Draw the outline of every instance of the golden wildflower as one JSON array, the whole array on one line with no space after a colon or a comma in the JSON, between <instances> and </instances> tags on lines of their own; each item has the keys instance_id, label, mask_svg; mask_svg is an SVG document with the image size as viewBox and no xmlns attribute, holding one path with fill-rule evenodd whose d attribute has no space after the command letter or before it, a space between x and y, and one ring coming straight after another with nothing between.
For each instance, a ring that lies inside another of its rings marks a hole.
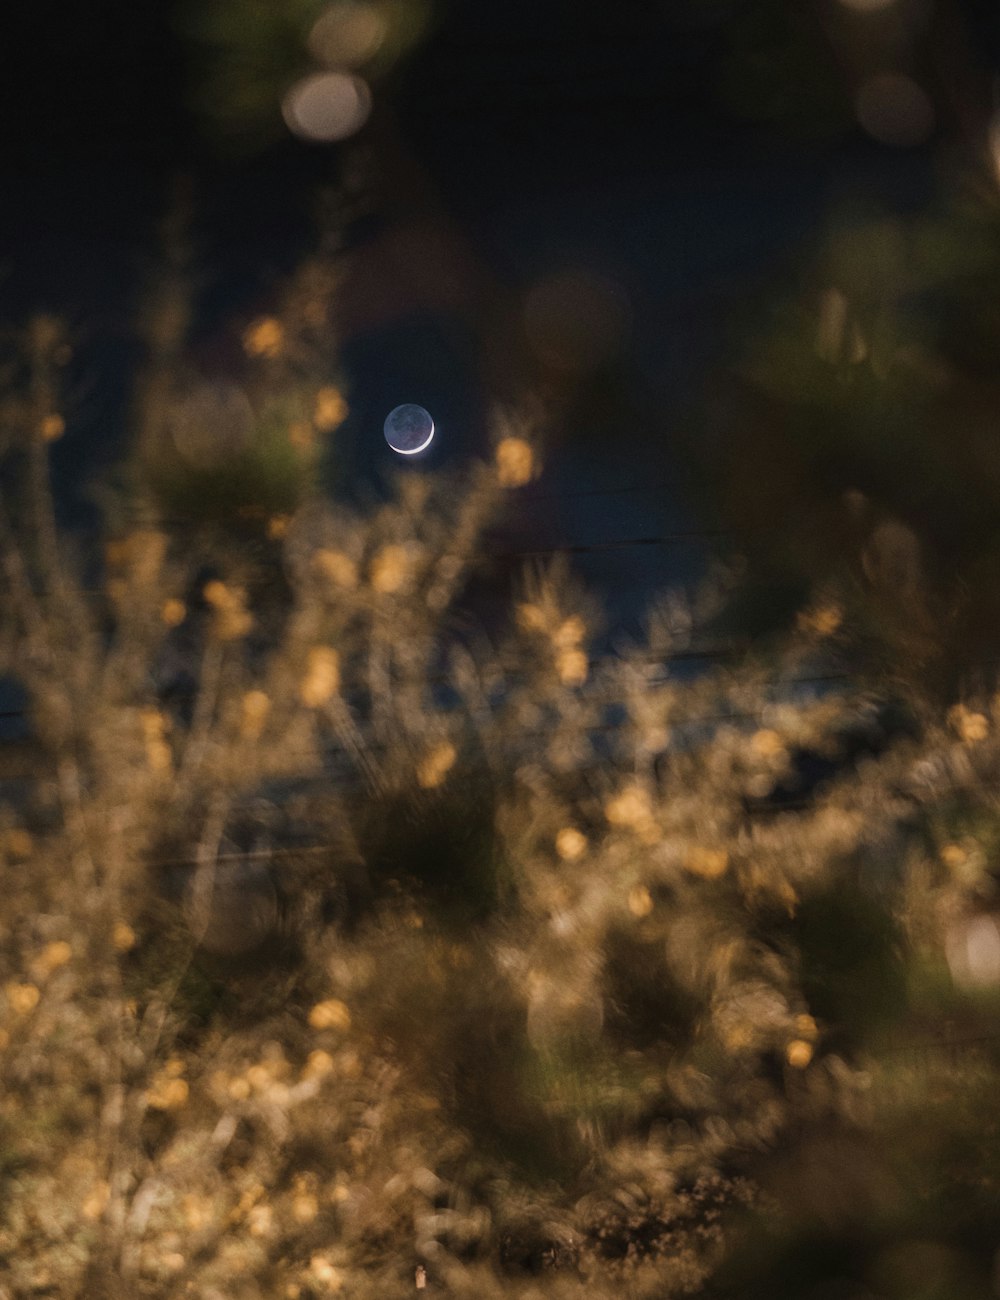
<instances>
[{"instance_id":1,"label":"golden wildflower","mask_svg":"<svg viewBox=\"0 0 1000 1300\"><path fill-rule=\"evenodd\" d=\"M343 553L329 549L320 549L312 556L312 565L318 574L336 586L347 589L357 586L358 574L357 566L353 559Z\"/></svg>"},{"instance_id":2,"label":"golden wildflower","mask_svg":"<svg viewBox=\"0 0 1000 1300\"><path fill-rule=\"evenodd\" d=\"M169 1078L176 1078L186 1072L186 1063L183 1058L177 1056L173 1056L166 1061L163 1067L163 1073Z\"/></svg>"},{"instance_id":3,"label":"golden wildflower","mask_svg":"<svg viewBox=\"0 0 1000 1300\"><path fill-rule=\"evenodd\" d=\"M950 843L941 849L940 855L946 866L953 870L959 869L966 863L968 856L967 850L958 844Z\"/></svg>"},{"instance_id":4,"label":"golden wildflower","mask_svg":"<svg viewBox=\"0 0 1000 1300\"><path fill-rule=\"evenodd\" d=\"M29 831L21 827L13 827L6 831L3 838L5 852L10 856L21 859L29 857L33 850L33 839Z\"/></svg>"},{"instance_id":5,"label":"golden wildflower","mask_svg":"<svg viewBox=\"0 0 1000 1300\"><path fill-rule=\"evenodd\" d=\"M146 1094L146 1102L151 1109L162 1110L171 1110L181 1108L189 1098L189 1085L182 1077L172 1077L164 1073L156 1076Z\"/></svg>"},{"instance_id":6,"label":"golden wildflower","mask_svg":"<svg viewBox=\"0 0 1000 1300\"><path fill-rule=\"evenodd\" d=\"M496 468L500 487L515 488L523 486L531 480L535 471L535 458L530 444L523 438L509 436L502 439L496 449Z\"/></svg>"},{"instance_id":7,"label":"golden wildflower","mask_svg":"<svg viewBox=\"0 0 1000 1300\"><path fill-rule=\"evenodd\" d=\"M776 731L769 729L763 729L755 732L750 741L751 750L756 757L765 758L772 758L784 752L785 747L782 738Z\"/></svg>"},{"instance_id":8,"label":"golden wildflower","mask_svg":"<svg viewBox=\"0 0 1000 1300\"><path fill-rule=\"evenodd\" d=\"M309 708L318 708L325 704L339 690L340 682L339 657L334 649L328 646L317 646L311 648L308 654L306 671L300 683L299 696L302 703Z\"/></svg>"},{"instance_id":9,"label":"golden wildflower","mask_svg":"<svg viewBox=\"0 0 1000 1300\"><path fill-rule=\"evenodd\" d=\"M380 594L395 594L406 586L411 575L410 558L406 547L396 544L389 544L381 548L374 556L371 564L370 575L373 588Z\"/></svg>"},{"instance_id":10,"label":"golden wildflower","mask_svg":"<svg viewBox=\"0 0 1000 1300\"><path fill-rule=\"evenodd\" d=\"M289 516L285 515L276 515L271 517L267 520L266 529L266 534L269 540L281 540L287 533L290 521Z\"/></svg>"},{"instance_id":11,"label":"golden wildflower","mask_svg":"<svg viewBox=\"0 0 1000 1300\"><path fill-rule=\"evenodd\" d=\"M288 427L288 439L291 446L298 451L307 451L313 448L315 444L314 431L312 425L305 421L295 421Z\"/></svg>"},{"instance_id":12,"label":"golden wildflower","mask_svg":"<svg viewBox=\"0 0 1000 1300\"><path fill-rule=\"evenodd\" d=\"M244 693L241 702L240 734L243 738L255 740L262 734L271 706L270 698L264 690L253 689Z\"/></svg>"},{"instance_id":13,"label":"golden wildflower","mask_svg":"<svg viewBox=\"0 0 1000 1300\"><path fill-rule=\"evenodd\" d=\"M186 608L183 602L177 598L168 598L162 606L160 613L161 620L167 627L172 628L180 625L186 617Z\"/></svg>"},{"instance_id":14,"label":"golden wildflower","mask_svg":"<svg viewBox=\"0 0 1000 1300\"><path fill-rule=\"evenodd\" d=\"M44 441L49 442L59 439L65 431L65 421L59 413L50 413L43 418L39 427L39 433Z\"/></svg>"},{"instance_id":15,"label":"golden wildflower","mask_svg":"<svg viewBox=\"0 0 1000 1300\"><path fill-rule=\"evenodd\" d=\"M302 1079L321 1078L331 1073L334 1068L334 1061L331 1055L320 1048L310 1052L301 1074Z\"/></svg>"},{"instance_id":16,"label":"golden wildflower","mask_svg":"<svg viewBox=\"0 0 1000 1300\"><path fill-rule=\"evenodd\" d=\"M556 850L559 857L565 861L573 861L579 858L585 851L587 847L586 837L578 830L571 827L560 829L556 837Z\"/></svg>"},{"instance_id":17,"label":"golden wildflower","mask_svg":"<svg viewBox=\"0 0 1000 1300\"><path fill-rule=\"evenodd\" d=\"M313 417L313 423L320 432L331 432L341 425L348 415L348 406L343 396L337 388L330 386L325 386L316 393Z\"/></svg>"},{"instance_id":18,"label":"golden wildflower","mask_svg":"<svg viewBox=\"0 0 1000 1300\"><path fill-rule=\"evenodd\" d=\"M647 916L652 912L654 905L649 889L641 883L631 889L628 896L628 909L636 917L641 919Z\"/></svg>"},{"instance_id":19,"label":"golden wildflower","mask_svg":"<svg viewBox=\"0 0 1000 1300\"><path fill-rule=\"evenodd\" d=\"M843 620L843 611L837 604L829 604L800 612L797 618L797 625L802 632L821 638L833 635L840 626Z\"/></svg>"},{"instance_id":20,"label":"golden wildflower","mask_svg":"<svg viewBox=\"0 0 1000 1300\"><path fill-rule=\"evenodd\" d=\"M630 827L636 827L647 821L651 815L650 800L647 792L639 786L630 786L618 794L605 805L605 816L611 825Z\"/></svg>"},{"instance_id":21,"label":"golden wildflower","mask_svg":"<svg viewBox=\"0 0 1000 1300\"><path fill-rule=\"evenodd\" d=\"M455 747L451 742L445 741L437 745L426 754L418 766L416 775L419 786L424 789L435 788L441 784L455 763L457 752Z\"/></svg>"},{"instance_id":22,"label":"golden wildflower","mask_svg":"<svg viewBox=\"0 0 1000 1300\"><path fill-rule=\"evenodd\" d=\"M721 877L727 869L729 861L727 851L723 849L712 849L696 846L688 854L685 860L685 868L693 874L706 879L715 879Z\"/></svg>"},{"instance_id":23,"label":"golden wildflower","mask_svg":"<svg viewBox=\"0 0 1000 1300\"><path fill-rule=\"evenodd\" d=\"M100 1219L110 1199L110 1184L102 1179L95 1182L84 1198L81 1207L82 1214L88 1221L95 1221Z\"/></svg>"},{"instance_id":24,"label":"golden wildflower","mask_svg":"<svg viewBox=\"0 0 1000 1300\"><path fill-rule=\"evenodd\" d=\"M308 1017L308 1022L311 1027L318 1030L330 1028L345 1030L350 1026L351 1021L350 1012L346 1004L337 999L328 999L313 1006Z\"/></svg>"},{"instance_id":25,"label":"golden wildflower","mask_svg":"<svg viewBox=\"0 0 1000 1300\"><path fill-rule=\"evenodd\" d=\"M578 687L583 685L587 680L589 669L589 662L586 653L579 649L571 649L567 648L560 650L557 656L556 665L559 678L562 684L571 687Z\"/></svg>"},{"instance_id":26,"label":"golden wildflower","mask_svg":"<svg viewBox=\"0 0 1000 1300\"><path fill-rule=\"evenodd\" d=\"M786 1059L789 1065L796 1069L805 1069L813 1058L813 1048L811 1044L803 1039L795 1039L789 1043L786 1049Z\"/></svg>"},{"instance_id":27,"label":"golden wildflower","mask_svg":"<svg viewBox=\"0 0 1000 1300\"><path fill-rule=\"evenodd\" d=\"M34 984L26 983L8 983L4 990L10 1008L18 1015L28 1015L37 1005L40 998L40 991Z\"/></svg>"},{"instance_id":28,"label":"golden wildflower","mask_svg":"<svg viewBox=\"0 0 1000 1300\"><path fill-rule=\"evenodd\" d=\"M72 956L72 948L69 942L62 940L49 942L35 960L32 966L32 970L36 977L45 978L57 969L70 961Z\"/></svg>"},{"instance_id":29,"label":"golden wildflower","mask_svg":"<svg viewBox=\"0 0 1000 1300\"><path fill-rule=\"evenodd\" d=\"M253 1091L264 1092L270 1087L272 1081L271 1072L263 1064L256 1064L249 1067L246 1072L246 1079Z\"/></svg>"},{"instance_id":30,"label":"golden wildflower","mask_svg":"<svg viewBox=\"0 0 1000 1300\"><path fill-rule=\"evenodd\" d=\"M254 320L243 334L243 345L247 355L269 359L274 359L281 355L285 344L285 331L280 321L273 317L265 316Z\"/></svg>"}]
</instances>

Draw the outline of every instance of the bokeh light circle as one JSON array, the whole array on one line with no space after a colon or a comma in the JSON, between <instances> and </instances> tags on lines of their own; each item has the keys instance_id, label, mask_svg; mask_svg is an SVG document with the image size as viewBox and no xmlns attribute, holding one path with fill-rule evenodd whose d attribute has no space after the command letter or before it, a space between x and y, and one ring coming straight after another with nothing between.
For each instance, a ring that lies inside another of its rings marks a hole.
<instances>
[{"instance_id":1,"label":"bokeh light circle","mask_svg":"<svg viewBox=\"0 0 1000 1300\"><path fill-rule=\"evenodd\" d=\"M361 129L370 115L372 104L371 92L366 82L354 74L341 71L329 71L309 75L296 83L286 94L282 107L283 116L289 129L301 138L317 142L328 143L346 139Z\"/></svg>"},{"instance_id":2,"label":"bokeh light circle","mask_svg":"<svg viewBox=\"0 0 1000 1300\"><path fill-rule=\"evenodd\" d=\"M373 6L356 0L340 0L327 8L316 21L311 30L307 42L308 48L313 57L332 68L353 68L363 64L373 57L384 41L387 30L386 16Z\"/></svg>"},{"instance_id":3,"label":"bokeh light circle","mask_svg":"<svg viewBox=\"0 0 1000 1300\"><path fill-rule=\"evenodd\" d=\"M933 131L935 119L934 108L928 95L913 79L903 74L888 72L875 75L864 82L858 93L855 106L859 123L868 134L881 143L897 147L912 147L925 143Z\"/></svg>"}]
</instances>

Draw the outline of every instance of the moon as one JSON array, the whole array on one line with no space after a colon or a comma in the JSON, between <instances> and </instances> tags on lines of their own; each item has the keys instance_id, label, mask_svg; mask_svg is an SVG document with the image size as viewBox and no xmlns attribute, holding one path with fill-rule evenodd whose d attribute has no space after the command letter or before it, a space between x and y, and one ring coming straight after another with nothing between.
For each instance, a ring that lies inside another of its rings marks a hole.
<instances>
[{"instance_id":1,"label":"moon","mask_svg":"<svg viewBox=\"0 0 1000 1300\"><path fill-rule=\"evenodd\" d=\"M387 444L396 452L405 455L411 455L421 452L431 443L435 430L433 419L424 408L416 404L408 403L396 407L387 416L384 425L384 433Z\"/></svg>"}]
</instances>

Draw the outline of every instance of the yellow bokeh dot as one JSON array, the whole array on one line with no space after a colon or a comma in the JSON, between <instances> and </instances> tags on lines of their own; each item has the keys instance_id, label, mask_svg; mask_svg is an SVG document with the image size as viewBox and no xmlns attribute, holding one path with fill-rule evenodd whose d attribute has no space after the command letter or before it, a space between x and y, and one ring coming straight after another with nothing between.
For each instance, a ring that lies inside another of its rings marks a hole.
<instances>
[{"instance_id":1,"label":"yellow bokeh dot","mask_svg":"<svg viewBox=\"0 0 1000 1300\"><path fill-rule=\"evenodd\" d=\"M81 1211L85 1219L92 1221L100 1219L110 1199L110 1184L105 1180L97 1180L86 1195L81 1205Z\"/></svg>"},{"instance_id":2,"label":"yellow bokeh dot","mask_svg":"<svg viewBox=\"0 0 1000 1300\"><path fill-rule=\"evenodd\" d=\"M714 879L722 876L727 870L729 860L727 851L723 849L713 849L697 846L687 854L685 861L685 867L692 874L708 879Z\"/></svg>"},{"instance_id":3,"label":"yellow bokeh dot","mask_svg":"<svg viewBox=\"0 0 1000 1300\"><path fill-rule=\"evenodd\" d=\"M796 1015L795 1022L795 1030L799 1038L811 1041L814 1041L818 1036L818 1026L813 1016L806 1013Z\"/></svg>"},{"instance_id":4,"label":"yellow bokeh dot","mask_svg":"<svg viewBox=\"0 0 1000 1300\"><path fill-rule=\"evenodd\" d=\"M327 703L340 687L339 656L333 648L328 646L311 647L307 657L306 671L300 683L299 698L307 708L318 708Z\"/></svg>"},{"instance_id":5,"label":"yellow bokeh dot","mask_svg":"<svg viewBox=\"0 0 1000 1300\"><path fill-rule=\"evenodd\" d=\"M798 615L797 623L800 630L821 638L831 636L840 626L843 620L843 611L839 606L832 604L804 611Z\"/></svg>"},{"instance_id":6,"label":"yellow bokeh dot","mask_svg":"<svg viewBox=\"0 0 1000 1300\"><path fill-rule=\"evenodd\" d=\"M285 515L276 515L271 517L267 520L266 529L266 534L269 540L279 540L285 537L287 533L290 521L289 516Z\"/></svg>"},{"instance_id":7,"label":"yellow bokeh dot","mask_svg":"<svg viewBox=\"0 0 1000 1300\"><path fill-rule=\"evenodd\" d=\"M62 940L49 942L38 956L33 964L33 970L44 978L60 967L68 963L72 956L72 948L69 942Z\"/></svg>"},{"instance_id":8,"label":"yellow bokeh dot","mask_svg":"<svg viewBox=\"0 0 1000 1300\"><path fill-rule=\"evenodd\" d=\"M649 889L644 885L640 884L631 889L628 896L628 907L630 912L639 919L644 918L652 912L654 904Z\"/></svg>"},{"instance_id":9,"label":"yellow bokeh dot","mask_svg":"<svg viewBox=\"0 0 1000 1300\"><path fill-rule=\"evenodd\" d=\"M243 337L243 346L248 355L270 359L274 359L281 355L285 342L285 333L281 322L273 317L258 317L245 331Z\"/></svg>"},{"instance_id":10,"label":"yellow bokeh dot","mask_svg":"<svg viewBox=\"0 0 1000 1300\"><path fill-rule=\"evenodd\" d=\"M334 1070L334 1061L330 1054L320 1049L310 1052L302 1071L302 1078L323 1078Z\"/></svg>"},{"instance_id":11,"label":"yellow bokeh dot","mask_svg":"<svg viewBox=\"0 0 1000 1300\"><path fill-rule=\"evenodd\" d=\"M26 858L30 856L33 850L33 839L30 833L26 829L19 827L13 827L6 831L3 838L5 852L11 856L18 858Z\"/></svg>"},{"instance_id":12,"label":"yellow bokeh dot","mask_svg":"<svg viewBox=\"0 0 1000 1300\"><path fill-rule=\"evenodd\" d=\"M62 416L57 413L51 413L43 418L40 425L40 434L44 441L49 442L59 439L65 431L65 422Z\"/></svg>"},{"instance_id":13,"label":"yellow bokeh dot","mask_svg":"<svg viewBox=\"0 0 1000 1300\"><path fill-rule=\"evenodd\" d=\"M789 1043L786 1049L786 1059L789 1065L796 1069L805 1069L811 1061L813 1056L813 1048L811 1044L803 1039L795 1039Z\"/></svg>"},{"instance_id":14,"label":"yellow bokeh dot","mask_svg":"<svg viewBox=\"0 0 1000 1300\"><path fill-rule=\"evenodd\" d=\"M123 920L117 920L114 925L112 933L112 940L115 950L119 952L126 952L135 947L137 940L136 934L132 926Z\"/></svg>"},{"instance_id":15,"label":"yellow bokeh dot","mask_svg":"<svg viewBox=\"0 0 1000 1300\"><path fill-rule=\"evenodd\" d=\"M180 599L170 598L162 605L160 613L161 621L168 627L172 628L180 625L186 617L186 606Z\"/></svg>"},{"instance_id":16,"label":"yellow bokeh dot","mask_svg":"<svg viewBox=\"0 0 1000 1300\"><path fill-rule=\"evenodd\" d=\"M523 486L531 480L535 471L535 458L530 444L524 439L511 436L501 440L496 449L496 465L499 485L506 488L515 488Z\"/></svg>"},{"instance_id":17,"label":"yellow bokeh dot","mask_svg":"<svg viewBox=\"0 0 1000 1300\"><path fill-rule=\"evenodd\" d=\"M556 850L559 857L565 861L573 861L579 858L585 851L587 847L587 838L576 828L568 827L560 830L556 837Z\"/></svg>"},{"instance_id":18,"label":"yellow bokeh dot","mask_svg":"<svg viewBox=\"0 0 1000 1300\"><path fill-rule=\"evenodd\" d=\"M944 846L941 850L941 857L946 866L953 870L960 868L967 862L969 856L965 848L958 844L952 843Z\"/></svg>"},{"instance_id":19,"label":"yellow bokeh dot","mask_svg":"<svg viewBox=\"0 0 1000 1300\"><path fill-rule=\"evenodd\" d=\"M40 998L40 991L35 985L28 983L11 983L5 986L5 992L7 1000L12 1010L18 1015L28 1015L37 1005Z\"/></svg>"},{"instance_id":20,"label":"yellow bokeh dot","mask_svg":"<svg viewBox=\"0 0 1000 1300\"><path fill-rule=\"evenodd\" d=\"M646 791L638 787L629 787L610 800L605 806L605 816L612 825L633 827L645 823L650 817L651 813L649 797Z\"/></svg>"},{"instance_id":21,"label":"yellow bokeh dot","mask_svg":"<svg viewBox=\"0 0 1000 1300\"><path fill-rule=\"evenodd\" d=\"M189 1095L189 1085L185 1079L178 1077L171 1077L165 1074L158 1077L146 1094L146 1101L150 1108L160 1110L170 1110L179 1108L185 1104Z\"/></svg>"},{"instance_id":22,"label":"yellow bokeh dot","mask_svg":"<svg viewBox=\"0 0 1000 1300\"><path fill-rule=\"evenodd\" d=\"M555 631L553 639L557 647L561 649L570 649L580 645L586 633L586 628L581 616L573 615L564 620Z\"/></svg>"},{"instance_id":23,"label":"yellow bokeh dot","mask_svg":"<svg viewBox=\"0 0 1000 1300\"><path fill-rule=\"evenodd\" d=\"M356 562L343 552L328 549L321 549L316 552L312 559L313 568L320 576L336 586L346 589L357 587L358 571Z\"/></svg>"},{"instance_id":24,"label":"yellow bokeh dot","mask_svg":"<svg viewBox=\"0 0 1000 1300\"><path fill-rule=\"evenodd\" d=\"M379 594L394 594L403 589L408 583L411 567L407 548L397 544L390 544L381 548L374 556L371 565L370 574L372 585Z\"/></svg>"},{"instance_id":25,"label":"yellow bokeh dot","mask_svg":"<svg viewBox=\"0 0 1000 1300\"><path fill-rule=\"evenodd\" d=\"M457 753L455 746L450 742L446 741L439 744L429 751L418 765L416 774L419 787L426 789L436 788L442 783L456 761Z\"/></svg>"},{"instance_id":26,"label":"yellow bokeh dot","mask_svg":"<svg viewBox=\"0 0 1000 1300\"><path fill-rule=\"evenodd\" d=\"M784 743L781 737L776 731L769 729L763 729L755 732L750 741L751 749L756 756L766 758L774 757L784 752Z\"/></svg>"},{"instance_id":27,"label":"yellow bokeh dot","mask_svg":"<svg viewBox=\"0 0 1000 1300\"><path fill-rule=\"evenodd\" d=\"M317 1217L319 1206L316 1196L310 1192L302 1192L294 1197L292 1203L292 1215L297 1222L305 1224L311 1222Z\"/></svg>"},{"instance_id":28,"label":"yellow bokeh dot","mask_svg":"<svg viewBox=\"0 0 1000 1300\"><path fill-rule=\"evenodd\" d=\"M321 1029L334 1028L342 1030L349 1028L351 1021L350 1012L346 1004L337 999L328 999L313 1006L308 1017L308 1024L315 1029Z\"/></svg>"},{"instance_id":29,"label":"yellow bokeh dot","mask_svg":"<svg viewBox=\"0 0 1000 1300\"><path fill-rule=\"evenodd\" d=\"M348 416L348 405L340 391L332 386L326 386L317 391L312 422L320 432L333 432Z\"/></svg>"},{"instance_id":30,"label":"yellow bokeh dot","mask_svg":"<svg viewBox=\"0 0 1000 1300\"><path fill-rule=\"evenodd\" d=\"M249 1097L251 1090L251 1085L247 1078L240 1076L231 1080L227 1088L228 1095L233 1100L245 1100Z\"/></svg>"},{"instance_id":31,"label":"yellow bokeh dot","mask_svg":"<svg viewBox=\"0 0 1000 1300\"><path fill-rule=\"evenodd\" d=\"M579 649L566 648L559 651L556 662L557 671L561 684L571 687L578 687L583 685L587 680L589 669L589 662L586 653Z\"/></svg>"}]
</instances>

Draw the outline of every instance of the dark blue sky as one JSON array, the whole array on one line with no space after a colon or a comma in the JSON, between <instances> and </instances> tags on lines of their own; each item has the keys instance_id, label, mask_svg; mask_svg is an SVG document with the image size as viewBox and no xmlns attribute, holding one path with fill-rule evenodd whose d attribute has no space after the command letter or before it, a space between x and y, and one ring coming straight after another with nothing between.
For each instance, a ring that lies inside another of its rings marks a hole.
<instances>
[{"instance_id":1,"label":"dark blue sky","mask_svg":"<svg viewBox=\"0 0 1000 1300\"><path fill-rule=\"evenodd\" d=\"M351 388L352 475L376 479L389 464L380 429L386 410L411 399L431 408L441 431L428 465L451 465L486 448L483 413L497 391L506 397L531 370L519 316L525 292L546 275L583 274L615 288L627 323L613 361L581 382L556 433L544 479L516 513L513 540L523 547L624 541L698 527L699 513L684 484L684 422L710 365L723 357L732 312L816 229L834 197L857 184L901 203L922 191L929 173L926 154L887 151L852 132L833 141L797 140L778 128L743 124L719 102L715 77L739 0L582 6L558 0L464 1L444 10L430 38L376 93L378 112L368 135L379 175L374 212L355 233L354 316L343 351ZM176 34L170 6L111 0L89 5L36 1L20 6L6 43L0 139L0 318L17 321L37 307L67 312L80 338L73 378L79 389L76 419L54 453L65 516L76 525L90 521L79 485L118 452L135 349L129 323L174 172L194 174L200 206L198 235L205 280L201 334L208 338L231 311L253 311L310 243L309 200L318 185L337 176L340 154L288 140L237 161L217 155L190 107L195 51ZM613 616L632 622L650 588L692 579L702 559L698 549L688 544L602 550L576 558L585 577L607 588ZM414 268L386 262L394 231L435 231L444 266L468 284L449 301L435 300ZM990 10L984 27L972 29L985 49Z\"/></svg>"}]
</instances>

